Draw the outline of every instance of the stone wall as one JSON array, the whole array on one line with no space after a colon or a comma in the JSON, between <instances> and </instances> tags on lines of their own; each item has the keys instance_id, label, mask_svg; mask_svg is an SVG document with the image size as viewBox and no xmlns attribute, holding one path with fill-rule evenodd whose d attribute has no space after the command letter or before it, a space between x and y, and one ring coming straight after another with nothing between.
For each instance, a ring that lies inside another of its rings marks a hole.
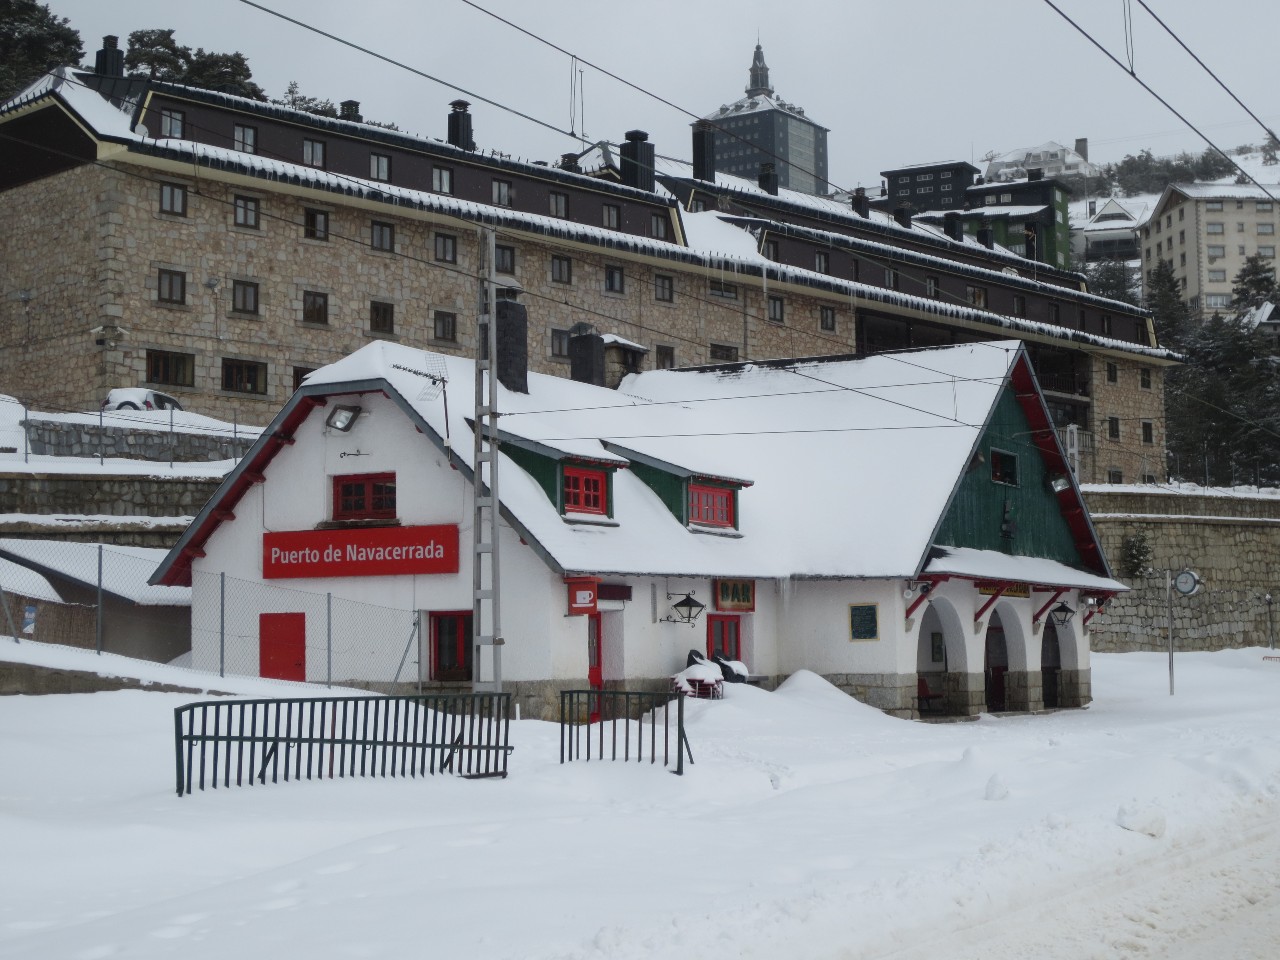
<instances>
[{"instance_id":1,"label":"stone wall","mask_svg":"<svg viewBox=\"0 0 1280 960\"><path fill-rule=\"evenodd\" d=\"M195 462L242 458L256 438L221 436L176 430L171 432L32 419L28 419L21 424L26 432L29 454L36 455L141 459L158 462Z\"/></svg>"},{"instance_id":2,"label":"stone wall","mask_svg":"<svg viewBox=\"0 0 1280 960\"><path fill-rule=\"evenodd\" d=\"M1091 370L1092 468L1083 470L1082 482L1120 482L1124 483L1163 482L1168 478L1164 456L1165 442L1163 392L1163 368L1134 360L1094 355ZM1111 437L1113 417L1119 436ZM1110 480L1113 471L1119 474L1119 480ZM1149 434L1144 431L1144 423L1150 425Z\"/></svg>"},{"instance_id":3,"label":"stone wall","mask_svg":"<svg viewBox=\"0 0 1280 960\"><path fill-rule=\"evenodd\" d=\"M171 478L142 476L130 474L49 474L8 472L0 474L0 514L67 514L81 516L103 515L127 517L189 517L197 513L221 482L218 478Z\"/></svg>"},{"instance_id":4,"label":"stone wall","mask_svg":"<svg viewBox=\"0 0 1280 960\"><path fill-rule=\"evenodd\" d=\"M1091 649L1098 651L1167 650L1167 608L1164 570L1191 567L1205 583L1200 593L1186 598L1174 591L1174 649L1207 650L1270 644L1267 593L1280 601L1280 497L1188 494L1138 489L1132 491L1086 490L1086 499L1105 551L1118 578L1133 590L1113 600L1104 613L1091 622ZM1143 536L1150 548L1154 575L1142 576L1121 569L1125 538ZM1271 629L1280 632L1280 608L1275 609Z\"/></svg>"}]
</instances>

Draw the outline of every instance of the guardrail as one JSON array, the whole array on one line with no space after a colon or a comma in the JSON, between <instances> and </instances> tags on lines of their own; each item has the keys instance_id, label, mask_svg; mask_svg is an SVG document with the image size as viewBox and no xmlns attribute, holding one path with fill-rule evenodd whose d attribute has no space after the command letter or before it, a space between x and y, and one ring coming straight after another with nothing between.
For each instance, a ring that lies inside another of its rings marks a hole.
<instances>
[{"instance_id":1,"label":"guardrail","mask_svg":"<svg viewBox=\"0 0 1280 960\"><path fill-rule=\"evenodd\" d=\"M609 690L570 690L560 692L560 711L561 763L591 759L630 762L661 762L664 767L669 766L674 758L676 775L683 775L685 755L693 764L693 758L684 729L684 695L680 693L633 692Z\"/></svg>"}]
</instances>

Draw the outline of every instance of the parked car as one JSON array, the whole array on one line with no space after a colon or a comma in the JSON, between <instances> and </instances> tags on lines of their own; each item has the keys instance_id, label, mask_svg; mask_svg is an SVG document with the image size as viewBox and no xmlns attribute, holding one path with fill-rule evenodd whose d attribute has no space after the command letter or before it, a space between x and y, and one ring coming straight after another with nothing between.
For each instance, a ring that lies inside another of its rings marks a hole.
<instances>
[{"instance_id":1,"label":"parked car","mask_svg":"<svg viewBox=\"0 0 1280 960\"><path fill-rule=\"evenodd\" d=\"M175 398L160 392L143 388L117 388L111 390L102 404L102 411L125 410L166 410L171 409L180 411L184 408Z\"/></svg>"}]
</instances>

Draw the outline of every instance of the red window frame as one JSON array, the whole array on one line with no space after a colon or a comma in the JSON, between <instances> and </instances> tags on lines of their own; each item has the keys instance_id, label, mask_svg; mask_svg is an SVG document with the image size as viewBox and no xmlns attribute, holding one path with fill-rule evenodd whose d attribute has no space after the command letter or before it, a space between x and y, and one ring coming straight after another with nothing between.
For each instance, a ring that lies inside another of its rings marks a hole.
<instances>
[{"instance_id":1,"label":"red window frame","mask_svg":"<svg viewBox=\"0 0 1280 960\"><path fill-rule=\"evenodd\" d=\"M707 614L707 655L709 659L718 654L726 660L742 661L741 617L735 615ZM717 632L719 633L720 651L716 649Z\"/></svg>"},{"instance_id":2,"label":"red window frame","mask_svg":"<svg viewBox=\"0 0 1280 960\"><path fill-rule=\"evenodd\" d=\"M370 474L333 476L333 517L335 521L347 520L396 519L396 476L394 472Z\"/></svg>"},{"instance_id":3,"label":"red window frame","mask_svg":"<svg viewBox=\"0 0 1280 960\"><path fill-rule=\"evenodd\" d=\"M568 512L607 515L607 496L608 488L606 470L565 466L563 470L563 496L564 510Z\"/></svg>"},{"instance_id":4,"label":"red window frame","mask_svg":"<svg viewBox=\"0 0 1280 960\"><path fill-rule=\"evenodd\" d=\"M705 526L734 527L736 522L735 503L735 491L729 488L690 483L689 488L689 522Z\"/></svg>"},{"instance_id":5,"label":"red window frame","mask_svg":"<svg viewBox=\"0 0 1280 960\"><path fill-rule=\"evenodd\" d=\"M447 682L471 681L472 677L472 664L471 659L473 623L473 610L455 611L433 611L429 613L431 680Z\"/></svg>"}]
</instances>

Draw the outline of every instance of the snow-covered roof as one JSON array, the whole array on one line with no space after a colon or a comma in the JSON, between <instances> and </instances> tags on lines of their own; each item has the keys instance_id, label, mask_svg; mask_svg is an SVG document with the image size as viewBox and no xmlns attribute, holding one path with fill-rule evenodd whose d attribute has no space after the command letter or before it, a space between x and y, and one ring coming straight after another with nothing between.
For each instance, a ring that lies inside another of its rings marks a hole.
<instances>
[{"instance_id":1,"label":"snow-covered roof","mask_svg":"<svg viewBox=\"0 0 1280 960\"><path fill-rule=\"evenodd\" d=\"M605 333L601 338L606 346L611 345L623 347L635 351L645 353L649 353L649 348L635 342L611 333Z\"/></svg>"},{"instance_id":2,"label":"snow-covered roof","mask_svg":"<svg viewBox=\"0 0 1280 960\"><path fill-rule=\"evenodd\" d=\"M985 206L964 210L928 210L912 215L917 219L936 219L944 217L948 213L958 213L964 218L969 219L1003 217L1030 217L1049 209L1047 205L997 205Z\"/></svg>"},{"instance_id":3,"label":"snow-covered roof","mask_svg":"<svg viewBox=\"0 0 1280 960\"><path fill-rule=\"evenodd\" d=\"M1172 183L1168 189L1178 191L1191 198L1200 199L1248 199L1269 200L1280 195L1280 183L1264 183L1260 186L1251 184L1219 183L1197 183Z\"/></svg>"},{"instance_id":4,"label":"snow-covered roof","mask_svg":"<svg viewBox=\"0 0 1280 960\"><path fill-rule=\"evenodd\" d=\"M723 105L715 111L703 118L712 121L727 119L734 116L773 111L779 111L804 120L816 126L822 127L804 114L804 109L782 99L772 92L747 95L732 103Z\"/></svg>"},{"instance_id":5,"label":"snow-covered roof","mask_svg":"<svg viewBox=\"0 0 1280 960\"><path fill-rule=\"evenodd\" d=\"M104 591L140 605L153 606L190 606L190 589L185 587L151 586L148 581L168 552L163 549L110 545L103 547L102 579ZM86 586L96 587L98 580L99 545L94 543L10 538L1 538L0 543L0 557L18 563L26 563L32 568L52 576L62 576Z\"/></svg>"},{"instance_id":6,"label":"snow-covered roof","mask_svg":"<svg viewBox=\"0 0 1280 960\"><path fill-rule=\"evenodd\" d=\"M54 602L61 602L62 598L51 584L42 576L29 568L5 559L0 559L0 586L6 595L18 595L33 599ZM0 621L0 629L7 627L7 623Z\"/></svg>"},{"instance_id":7,"label":"snow-covered roof","mask_svg":"<svg viewBox=\"0 0 1280 960\"><path fill-rule=\"evenodd\" d=\"M940 555L929 560L924 573L956 576L971 579L985 579L1024 582L1094 591L1128 590L1124 585L1110 578L1088 573L1051 559L1016 556L993 551L951 546L934 548Z\"/></svg>"},{"instance_id":8,"label":"snow-covered roof","mask_svg":"<svg viewBox=\"0 0 1280 960\"><path fill-rule=\"evenodd\" d=\"M618 469L613 478L613 524L568 522L535 479L504 456L501 489L505 515L554 567L566 573L774 578L801 577L870 578L913 576L922 568L935 530L999 395L1026 351L1015 340L841 359L802 360L648 372L627 377L618 391L530 372L528 395L499 389L504 433L527 443L568 450L607 462L628 450L691 475L741 478L737 531L700 531L685 527L632 469ZM467 435L467 414L454 405L447 415L440 399L421 399L420 350L379 341L315 372L275 422L296 426L310 395L376 387L399 398L435 437ZM181 554L211 534L222 494L237 487L240 472L264 469L252 451L201 513L158 574L167 577ZM452 382L471 383L473 361L453 356L432 357ZM469 471L470 444L453 444L453 453ZM276 450L266 435L255 451Z\"/></svg>"}]
</instances>

